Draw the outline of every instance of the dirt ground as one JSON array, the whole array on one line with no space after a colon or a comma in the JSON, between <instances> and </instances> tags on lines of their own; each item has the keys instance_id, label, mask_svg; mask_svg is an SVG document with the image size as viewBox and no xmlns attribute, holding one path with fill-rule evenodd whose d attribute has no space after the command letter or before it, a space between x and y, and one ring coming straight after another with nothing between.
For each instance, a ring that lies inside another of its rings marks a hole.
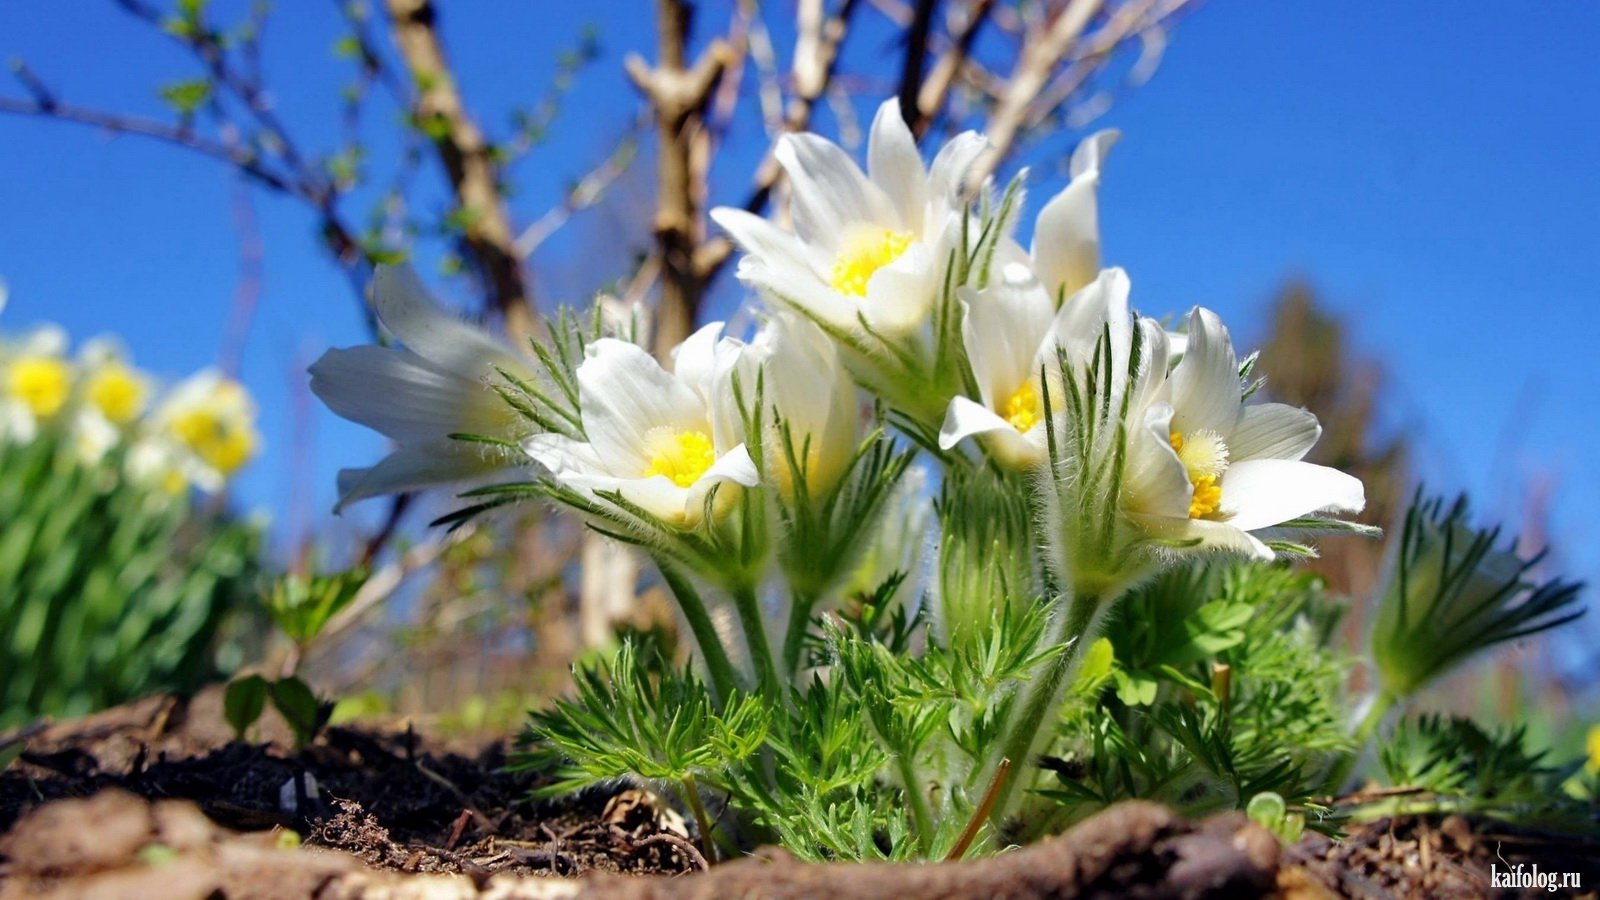
<instances>
[{"instance_id":1,"label":"dirt ground","mask_svg":"<svg viewBox=\"0 0 1600 900\"><path fill-rule=\"evenodd\" d=\"M505 745L450 746L404 728L332 728L311 749L295 754L280 723L264 718L256 743L235 743L221 716L220 691L190 699L154 698L31 734L24 755L0 777L0 900L29 897L427 898L516 897L898 897L1491 897L1489 865L1537 864L1541 871L1581 871L1586 897L1600 884L1600 845L1462 819L1375 821L1336 843L1314 835L1289 848L1236 814L1191 824L1151 804L1123 803L1061 836L987 860L923 866L804 865L773 849L742 860L709 867L680 818L643 791L625 788L554 805L527 801L537 776L504 772Z\"/></svg>"}]
</instances>

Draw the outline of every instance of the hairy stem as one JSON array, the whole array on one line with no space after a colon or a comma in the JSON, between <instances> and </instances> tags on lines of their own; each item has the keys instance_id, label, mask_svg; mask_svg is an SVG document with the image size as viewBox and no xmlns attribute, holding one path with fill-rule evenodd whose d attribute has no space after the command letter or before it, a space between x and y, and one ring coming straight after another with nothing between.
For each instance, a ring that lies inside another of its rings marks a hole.
<instances>
[{"instance_id":1,"label":"hairy stem","mask_svg":"<svg viewBox=\"0 0 1600 900\"><path fill-rule=\"evenodd\" d=\"M797 591L793 595L784 639L783 654L784 672L792 679L799 668L804 639L817 599L813 596Z\"/></svg>"},{"instance_id":2,"label":"hairy stem","mask_svg":"<svg viewBox=\"0 0 1600 900\"><path fill-rule=\"evenodd\" d=\"M1358 763L1365 754L1372 737L1387 715L1399 701L1399 697L1387 690L1380 690L1374 695L1366 713L1356 727L1352 736L1354 745L1346 756L1336 764L1329 776L1327 790L1335 794L1340 793Z\"/></svg>"},{"instance_id":3,"label":"hairy stem","mask_svg":"<svg viewBox=\"0 0 1600 900\"><path fill-rule=\"evenodd\" d=\"M927 797L917 776L913 762L909 755L902 753L896 753L897 768L909 801L921 851L925 855L931 850L934 838L934 829L932 816Z\"/></svg>"},{"instance_id":4,"label":"hairy stem","mask_svg":"<svg viewBox=\"0 0 1600 900\"><path fill-rule=\"evenodd\" d=\"M785 681L779 678L775 659L770 646L761 614L759 600L753 587L746 583L735 586L731 592L761 690L775 701L782 701Z\"/></svg>"},{"instance_id":5,"label":"hairy stem","mask_svg":"<svg viewBox=\"0 0 1600 900\"><path fill-rule=\"evenodd\" d=\"M668 586L674 595L706 662L717 701L723 704L734 694L738 686L733 667L709 616L703 600L687 577L668 562L658 558L657 564Z\"/></svg>"},{"instance_id":6,"label":"hairy stem","mask_svg":"<svg viewBox=\"0 0 1600 900\"><path fill-rule=\"evenodd\" d=\"M1017 785L1026 778L1040 745L1052 732L1043 726L1054 721L1065 689L1087 642L1090 628L1102 606L1102 597L1096 594L1078 593L1072 596L1063 615L1055 617L1047 639L1051 643L1066 643L1065 649L1051 660L1044 671L1027 685L1005 734L998 758L1010 760L1014 773L999 783L991 812L992 819L998 827L1009 812Z\"/></svg>"},{"instance_id":7,"label":"hairy stem","mask_svg":"<svg viewBox=\"0 0 1600 900\"><path fill-rule=\"evenodd\" d=\"M714 864L717 859L716 846L712 838L712 823L700 798L698 785L692 774L686 774L683 779L683 786L699 832L702 852L706 859Z\"/></svg>"}]
</instances>

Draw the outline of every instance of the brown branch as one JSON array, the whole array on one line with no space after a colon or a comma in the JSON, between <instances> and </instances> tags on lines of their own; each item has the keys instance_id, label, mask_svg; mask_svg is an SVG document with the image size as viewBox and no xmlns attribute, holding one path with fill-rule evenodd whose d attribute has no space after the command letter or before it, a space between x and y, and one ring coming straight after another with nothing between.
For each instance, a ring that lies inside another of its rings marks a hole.
<instances>
[{"instance_id":1,"label":"brown branch","mask_svg":"<svg viewBox=\"0 0 1600 900\"><path fill-rule=\"evenodd\" d=\"M897 98L902 119L910 126L920 119L920 94L934 15L939 0L917 0L906 36L906 44Z\"/></svg>"},{"instance_id":2,"label":"brown branch","mask_svg":"<svg viewBox=\"0 0 1600 900\"><path fill-rule=\"evenodd\" d=\"M464 105L437 31L437 11L432 0L386 0L394 41L419 90L412 112L418 126L429 135L449 178L461 215L464 243L480 270L492 304L504 319L508 333L518 342L536 332L530 284L516 248L507 204L499 182L499 168L487 139Z\"/></svg>"},{"instance_id":3,"label":"brown branch","mask_svg":"<svg viewBox=\"0 0 1600 900\"><path fill-rule=\"evenodd\" d=\"M693 8L684 0L658 0L659 63L653 68L636 54L625 59L626 73L653 108L659 132L658 205L654 226L662 273L654 342L658 355L662 356L690 333L702 299L706 280L695 258L705 238L703 210L710 135L705 122L706 109L734 52L724 40L716 40L690 65L686 56Z\"/></svg>"},{"instance_id":4,"label":"brown branch","mask_svg":"<svg viewBox=\"0 0 1600 900\"><path fill-rule=\"evenodd\" d=\"M910 121L913 133L919 136L924 134L944 108L957 75L966 65L977 37L995 4L995 0L974 0L967 8L963 22L953 33L950 45L941 55L921 87L916 104L916 118Z\"/></svg>"},{"instance_id":5,"label":"brown branch","mask_svg":"<svg viewBox=\"0 0 1600 900\"><path fill-rule=\"evenodd\" d=\"M1022 49L1006 90L989 118L986 131L991 148L974 166L970 177L974 184L982 182L1012 150L1024 124L1031 105L1046 85L1058 63L1066 59L1086 28L1103 7L1105 0L1072 0L1050 20L1047 26L1029 31L1024 38Z\"/></svg>"},{"instance_id":6,"label":"brown branch","mask_svg":"<svg viewBox=\"0 0 1600 900\"><path fill-rule=\"evenodd\" d=\"M831 18L821 19L822 0L801 0L794 66L795 93L788 104L783 124L784 133L803 131L808 127L816 104L822 98L835 75L841 47L848 33L851 19L858 6L857 0L843 0ZM764 210L782 176L782 170L774 156L775 141L758 167L751 193L743 205L746 210L759 213ZM696 264L703 282L709 283L732 256L733 244L724 237L718 237L702 245Z\"/></svg>"}]
</instances>

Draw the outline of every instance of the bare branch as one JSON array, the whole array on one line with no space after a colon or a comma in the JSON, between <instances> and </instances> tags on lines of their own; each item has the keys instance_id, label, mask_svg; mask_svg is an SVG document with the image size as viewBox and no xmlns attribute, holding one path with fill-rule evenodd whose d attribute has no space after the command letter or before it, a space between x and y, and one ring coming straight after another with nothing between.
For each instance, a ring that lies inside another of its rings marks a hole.
<instances>
[{"instance_id":1,"label":"bare branch","mask_svg":"<svg viewBox=\"0 0 1600 900\"><path fill-rule=\"evenodd\" d=\"M995 4L995 0L974 0L966 7L964 20L953 32L950 45L941 55L926 80L922 83L916 106L917 116L910 124L914 133L920 136L930 127L944 108L957 75L967 64L976 39Z\"/></svg>"},{"instance_id":2,"label":"bare branch","mask_svg":"<svg viewBox=\"0 0 1600 900\"><path fill-rule=\"evenodd\" d=\"M688 336L698 311L706 281L695 259L705 236L702 212L710 136L705 124L705 114L719 80L734 55L726 41L716 39L691 66L686 60L692 7L684 0L658 0L659 63L653 68L636 54L625 60L626 73L653 108L659 132L658 206L654 225L662 273L655 342L659 356Z\"/></svg>"},{"instance_id":3,"label":"bare branch","mask_svg":"<svg viewBox=\"0 0 1600 900\"><path fill-rule=\"evenodd\" d=\"M857 0L842 0L834 15L813 25L822 7L822 0L804 0L800 3L794 68L795 92L786 111L783 133L802 131L808 127L816 104L822 98L834 76L841 48L858 5ZM748 211L761 212L766 206L783 173L774 154L775 142L758 166L752 192L743 205ZM725 238L719 236L702 247L697 260L699 272L704 282L709 283L731 256L734 245Z\"/></svg>"},{"instance_id":4,"label":"bare branch","mask_svg":"<svg viewBox=\"0 0 1600 900\"><path fill-rule=\"evenodd\" d=\"M620 141L614 150L567 192L561 203L549 210L520 233L514 242L517 253L524 258L531 256L539 246L567 223L573 215L592 206L600 200L606 190L631 164L637 154L637 142L631 128L629 133Z\"/></svg>"},{"instance_id":5,"label":"bare branch","mask_svg":"<svg viewBox=\"0 0 1600 900\"><path fill-rule=\"evenodd\" d=\"M906 44L899 88L897 95L901 116L908 126L920 120L920 93L934 15L939 0L917 0L905 38Z\"/></svg>"},{"instance_id":6,"label":"bare branch","mask_svg":"<svg viewBox=\"0 0 1600 900\"><path fill-rule=\"evenodd\" d=\"M989 118L986 132L991 148L975 165L971 174L974 183L978 183L993 173L999 162L1011 152L1025 122L1030 106L1044 88L1059 62L1067 58L1075 43L1104 5L1105 0L1072 0L1049 21L1048 27L1028 31L1005 93Z\"/></svg>"},{"instance_id":7,"label":"bare branch","mask_svg":"<svg viewBox=\"0 0 1600 900\"><path fill-rule=\"evenodd\" d=\"M498 165L481 130L466 109L437 32L437 10L431 0L387 0L394 40L419 90L412 112L417 123L431 139L455 191L466 247L478 264L495 308L503 317L508 331L518 342L537 331L529 283L514 241L509 212L500 187Z\"/></svg>"}]
</instances>

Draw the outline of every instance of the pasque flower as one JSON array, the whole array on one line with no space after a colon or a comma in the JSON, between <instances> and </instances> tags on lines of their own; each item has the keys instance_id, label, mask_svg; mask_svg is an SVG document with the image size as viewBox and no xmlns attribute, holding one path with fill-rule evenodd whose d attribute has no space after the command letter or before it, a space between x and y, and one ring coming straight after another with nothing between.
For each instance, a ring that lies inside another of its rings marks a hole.
<instances>
[{"instance_id":1,"label":"pasque flower","mask_svg":"<svg viewBox=\"0 0 1600 900\"><path fill-rule=\"evenodd\" d=\"M1231 550L1270 560L1275 552L1253 533L1322 512L1359 512L1365 504L1361 481L1337 470L1302 461L1320 435L1320 425L1309 411L1278 403L1244 404L1244 385L1229 333L1215 313L1197 307L1189 316L1187 351L1131 426L1128 472L1122 501L1125 512L1147 533L1173 546Z\"/></svg>"},{"instance_id":2,"label":"pasque flower","mask_svg":"<svg viewBox=\"0 0 1600 900\"><path fill-rule=\"evenodd\" d=\"M1018 470L1039 465L1047 459L1044 404L1048 389L1041 379L1050 378L1049 391L1059 404L1063 393L1056 374L1058 348L1096 338L1111 314L1127 315L1122 276L1089 282L1058 306L1048 291L1026 266L1011 262L981 291L963 288L963 340L977 388L978 397L959 396L951 400L940 436L941 449L950 449L967 437L976 437L999 462Z\"/></svg>"},{"instance_id":3,"label":"pasque flower","mask_svg":"<svg viewBox=\"0 0 1600 900\"><path fill-rule=\"evenodd\" d=\"M746 211L728 208L714 210L711 217L747 251L739 266L739 278L775 299L831 327L856 332L864 325L888 337L906 334L923 324L939 291L950 252L957 237L963 186L970 166L987 145L977 133L960 134L941 150L927 169L893 99L880 106L871 128L866 174L840 147L815 134L793 134L782 137L775 152L792 188L793 234Z\"/></svg>"},{"instance_id":4,"label":"pasque flower","mask_svg":"<svg viewBox=\"0 0 1600 900\"><path fill-rule=\"evenodd\" d=\"M738 408L722 376L732 370L726 356L737 348L719 339L721 322L701 328L674 351L675 371L667 372L643 347L608 337L590 343L576 372L584 441L553 433L534 435L523 444L529 456L549 470L560 485L601 501L609 491L671 526L692 527L703 522L708 497L714 489L720 494L712 504L720 514L737 486L754 487L761 479L744 441Z\"/></svg>"},{"instance_id":5,"label":"pasque flower","mask_svg":"<svg viewBox=\"0 0 1600 900\"><path fill-rule=\"evenodd\" d=\"M363 498L478 478L525 462L517 446L534 428L494 390L506 374L529 381L534 377L529 362L485 332L453 317L435 304L411 268L382 266L376 270L371 290L373 307L381 324L404 345L400 348L369 346L329 350L310 369L312 389L335 413L385 434L399 445L374 467L342 470L339 475L340 507Z\"/></svg>"},{"instance_id":6,"label":"pasque flower","mask_svg":"<svg viewBox=\"0 0 1600 900\"><path fill-rule=\"evenodd\" d=\"M798 470L810 498L822 497L832 490L849 465L859 441L861 417L859 391L843 365L837 346L814 324L792 312L781 311L773 315L748 345L730 341L731 354L724 352L722 366L738 372L742 390L753 394L759 379L765 404L763 456L767 477L786 499L795 501L795 475ZM731 373L720 376L731 390Z\"/></svg>"}]
</instances>

